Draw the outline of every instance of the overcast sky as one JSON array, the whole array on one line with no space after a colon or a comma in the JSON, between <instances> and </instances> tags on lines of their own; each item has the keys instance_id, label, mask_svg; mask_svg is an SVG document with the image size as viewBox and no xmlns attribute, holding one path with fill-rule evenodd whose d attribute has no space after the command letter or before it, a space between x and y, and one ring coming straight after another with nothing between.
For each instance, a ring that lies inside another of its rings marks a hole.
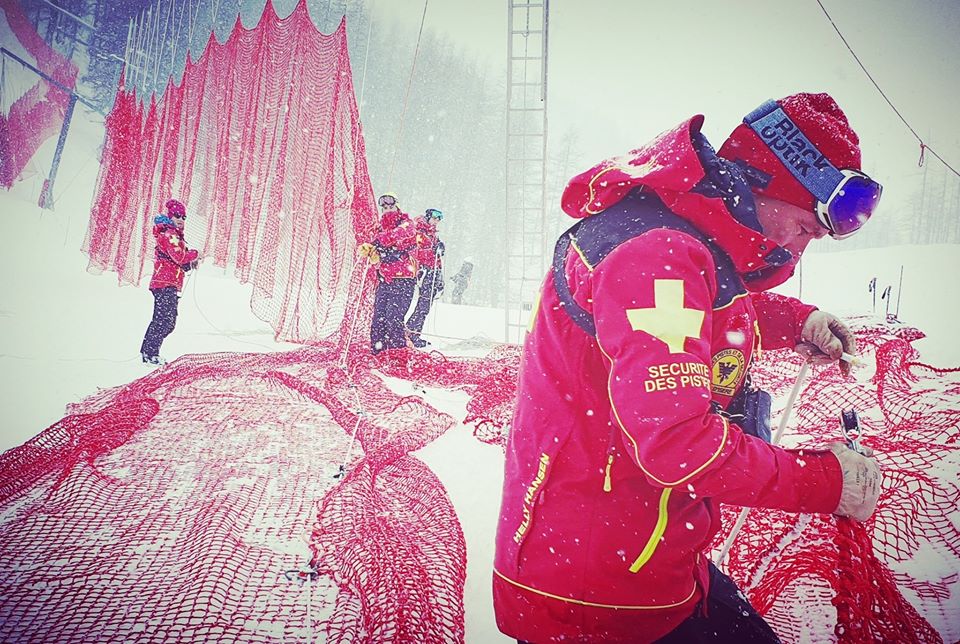
<instances>
[{"instance_id":1,"label":"overcast sky","mask_svg":"<svg viewBox=\"0 0 960 644\"><path fill-rule=\"evenodd\" d=\"M919 145L856 63L815 0L748 0L724 2L682 0L651 2L636 0L554 0L550 1L548 107L549 131L556 138L571 127L579 134L584 166L635 147L696 112L706 114L705 133L717 147L744 115L765 100L800 91L827 91L838 101L861 138L865 169L884 183L886 207L904 203L920 185ZM957 118L960 94L960 0L822 0L825 7L884 92L923 139L955 168L960 169L960 128ZM432 0L428 4L425 27L482 56L492 65L506 66L507 1L496 0ZM421 0L376 0L371 3L376 19L405 23L414 42L425 2Z\"/></svg>"}]
</instances>

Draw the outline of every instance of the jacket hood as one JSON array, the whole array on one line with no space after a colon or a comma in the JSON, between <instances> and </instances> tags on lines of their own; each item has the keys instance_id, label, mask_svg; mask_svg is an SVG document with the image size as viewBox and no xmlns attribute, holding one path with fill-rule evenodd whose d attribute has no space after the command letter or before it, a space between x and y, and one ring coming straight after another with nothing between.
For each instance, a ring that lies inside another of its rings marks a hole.
<instances>
[{"instance_id":1,"label":"jacket hood","mask_svg":"<svg viewBox=\"0 0 960 644\"><path fill-rule=\"evenodd\" d=\"M704 117L697 114L675 128L663 133L648 144L624 155L606 160L570 180L562 196L561 208L573 218L582 218L599 213L618 202L634 189L651 190L674 212L692 224L729 255L747 288L756 292L772 288L786 281L792 275L797 259L790 252L764 236L756 215L754 198L740 166L719 157L700 131Z\"/></svg>"}]
</instances>

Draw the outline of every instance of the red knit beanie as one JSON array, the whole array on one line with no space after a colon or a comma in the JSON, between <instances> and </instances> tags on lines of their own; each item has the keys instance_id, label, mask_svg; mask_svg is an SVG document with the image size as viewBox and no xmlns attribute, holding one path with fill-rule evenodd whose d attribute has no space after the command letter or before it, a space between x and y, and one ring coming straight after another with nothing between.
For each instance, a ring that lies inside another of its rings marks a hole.
<instances>
[{"instance_id":1,"label":"red knit beanie","mask_svg":"<svg viewBox=\"0 0 960 644\"><path fill-rule=\"evenodd\" d=\"M838 169L861 170L861 158L858 136L850 126L846 117L834 100L826 93L800 93L780 99L777 103L808 139ZM725 141L718 152L719 156L732 161L740 160L772 177L765 187L753 187L754 192L781 200L806 209L815 209L816 199L794 176L747 123L741 123Z\"/></svg>"},{"instance_id":2,"label":"red knit beanie","mask_svg":"<svg viewBox=\"0 0 960 644\"><path fill-rule=\"evenodd\" d=\"M183 203L175 199L171 199L166 202L166 207L168 215L176 215L185 216L186 212L185 207Z\"/></svg>"}]
</instances>

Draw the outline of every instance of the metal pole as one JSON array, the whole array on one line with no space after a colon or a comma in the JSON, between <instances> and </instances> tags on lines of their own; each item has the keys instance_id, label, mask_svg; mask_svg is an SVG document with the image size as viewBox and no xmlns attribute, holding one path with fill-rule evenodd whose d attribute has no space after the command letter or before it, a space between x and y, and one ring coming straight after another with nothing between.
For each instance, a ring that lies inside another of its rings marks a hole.
<instances>
[{"instance_id":1,"label":"metal pole","mask_svg":"<svg viewBox=\"0 0 960 644\"><path fill-rule=\"evenodd\" d=\"M900 300L902 292L902 285L903 279L904 267L905 266L901 265L899 281L898 290L898 295L896 307L895 318L899 319Z\"/></svg>"},{"instance_id":2,"label":"metal pole","mask_svg":"<svg viewBox=\"0 0 960 644\"><path fill-rule=\"evenodd\" d=\"M128 31L125 49L124 52L123 60L125 67L129 65L129 60L132 36L133 32L133 18L128 23ZM125 70L126 74L129 75L129 71Z\"/></svg>"},{"instance_id":3,"label":"metal pole","mask_svg":"<svg viewBox=\"0 0 960 644\"><path fill-rule=\"evenodd\" d=\"M81 103L93 110L97 110L96 106L79 95L71 88L64 85L39 69L5 48L0 47L0 55L7 56L33 72L49 83L61 90L71 95Z\"/></svg>"},{"instance_id":4,"label":"metal pole","mask_svg":"<svg viewBox=\"0 0 960 644\"><path fill-rule=\"evenodd\" d=\"M513 42L514 20L514 5L511 0L508 7L507 42L507 76L505 109L506 113L505 124L506 122L504 157L505 178L504 229L509 232L511 214L509 209L511 204L510 183L510 178L511 108L513 72ZM517 240L507 240L504 276L504 334L503 339L505 343L510 343L510 321L511 299L510 295L511 281L511 262L510 245Z\"/></svg>"},{"instance_id":5,"label":"metal pole","mask_svg":"<svg viewBox=\"0 0 960 644\"><path fill-rule=\"evenodd\" d=\"M547 224L549 210L547 204L547 169L548 135L548 97L547 93L548 73L548 44L549 22L549 0L544 0L543 5L542 47L541 56L542 61L541 70L541 101L543 108L542 151L541 176L542 182L540 200L541 211L540 216L541 221L540 232L540 251L542 257L552 256L551 251L552 245L547 235L548 228ZM531 317L536 314L531 308Z\"/></svg>"},{"instance_id":6,"label":"metal pole","mask_svg":"<svg viewBox=\"0 0 960 644\"><path fill-rule=\"evenodd\" d=\"M803 262L802 257L798 262L798 282L799 280L798 289L798 294L797 299L802 300L803 274Z\"/></svg>"},{"instance_id":7,"label":"metal pole","mask_svg":"<svg viewBox=\"0 0 960 644\"><path fill-rule=\"evenodd\" d=\"M75 105L77 101L77 96L71 93L58 141L49 176L44 182L38 203L41 208L53 210L54 201L52 195L54 182L57 174L58 168Z\"/></svg>"},{"instance_id":8,"label":"metal pole","mask_svg":"<svg viewBox=\"0 0 960 644\"><path fill-rule=\"evenodd\" d=\"M182 27L183 9L181 9L180 20L176 21L175 25L171 26L171 34L175 31L176 35L170 40L171 46L170 64L167 73L168 83L172 76L175 65L176 54ZM173 0L171 10L170 8L171 16L174 15L176 7L176 0Z\"/></svg>"},{"instance_id":9,"label":"metal pole","mask_svg":"<svg viewBox=\"0 0 960 644\"><path fill-rule=\"evenodd\" d=\"M62 14L64 14L78 23L88 28L92 31L95 31L95 26L67 10L55 4L49 0L43 0L43 2Z\"/></svg>"},{"instance_id":10,"label":"metal pole","mask_svg":"<svg viewBox=\"0 0 960 644\"><path fill-rule=\"evenodd\" d=\"M159 59L161 55L162 46L161 23L161 11L160 0L157 0L156 8L155 21L152 27L151 46L150 50L151 54L151 61L153 61L153 77L151 83L151 91L154 95L159 91L158 87Z\"/></svg>"},{"instance_id":11,"label":"metal pole","mask_svg":"<svg viewBox=\"0 0 960 644\"><path fill-rule=\"evenodd\" d=\"M154 76L156 80L155 85L155 91L159 94L163 92L166 87L166 83L160 86L159 81L159 77L161 66L161 61L163 57L163 49L165 44L168 40L168 29L174 6L172 3L167 6L167 13L163 22L163 31L161 36L158 22L158 46L155 63ZM160 9L159 0L158 1L158 17Z\"/></svg>"},{"instance_id":12,"label":"metal pole","mask_svg":"<svg viewBox=\"0 0 960 644\"><path fill-rule=\"evenodd\" d=\"M142 86L144 75L144 57L143 48L144 46L147 16L144 12L137 16L135 43L135 49L133 53L136 55L137 64L133 67L137 70L135 81L133 85L139 96L142 96Z\"/></svg>"},{"instance_id":13,"label":"metal pole","mask_svg":"<svg viewBox=\"0 0 960 644\"><path fill-rule=\"evenodd\" d=\"M771 440L771 444L779 445L781 439L810 366L809 362L804 362L801 366L792 389L789 395L777 429ZM727 556L746 519L752 508L744 507L740 512L737 519L714 562L718 567L724 564Z\"/></svg>"}]
</instances>

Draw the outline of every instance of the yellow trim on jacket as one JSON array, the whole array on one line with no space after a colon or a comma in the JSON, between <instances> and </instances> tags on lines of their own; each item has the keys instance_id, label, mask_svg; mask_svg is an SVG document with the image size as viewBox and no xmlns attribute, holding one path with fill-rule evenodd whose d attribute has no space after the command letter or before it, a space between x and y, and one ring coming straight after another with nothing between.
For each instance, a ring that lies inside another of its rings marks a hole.
<instances>
[{"instance_id":1,"label":"yellow trim on jacket","mask_svg":"<svg viewBox=\"0 0 960 644\"><path fill-rule=\"evenodd\" d=\"M660 542L661 538L665 532L668 520L667 504L673 488L665 488L661 494L658 506L658 519L653 532L650 538L638 557L629 569L631 573L637 573L651 558Z\"/></svg>"},{"instance_id":2,"label":"yellow trim on jacket","mask_svg":"<svg viewBox=\"0 0 960 644\"><path fill-rule=\"evenodd\" d=\"M668 604L658 605L629 605L607 604L581 600L565 597L542 591L520 583L507 577L497 570L493 569L494 574L510 584L519 588L538 595L564 602L583 606L608 609L631 610L660 610L680 606L688 602L696 594L697 588L696 582L693 583L693 587L687 597L680 601Z\"/></svg>"},{"instance_id":3,"label":"yellow trim on jacket","mask_svg":"<svg viewBox=\"0 0 960 644\"><path fill-rule=\"evenodd\" d=\"M729 435L729 425L726 419L718 415L723 422L724 430L722 439L715 453L707 459L704 463L676 481L664 481L650 473L643 465L639 455L639 449L631 434L626 430L613 399L611 386L613 375L613 366L615 362L602 346L598 334L597 339L597 345L602 353L611 362L611 368L609 372L607 386L608 397L613 413L618 425L633 448L636 463L646 476L664 488L674 487L685 482L699 473L717 459L725 446Z\"/></svg>"}]
</instances>

